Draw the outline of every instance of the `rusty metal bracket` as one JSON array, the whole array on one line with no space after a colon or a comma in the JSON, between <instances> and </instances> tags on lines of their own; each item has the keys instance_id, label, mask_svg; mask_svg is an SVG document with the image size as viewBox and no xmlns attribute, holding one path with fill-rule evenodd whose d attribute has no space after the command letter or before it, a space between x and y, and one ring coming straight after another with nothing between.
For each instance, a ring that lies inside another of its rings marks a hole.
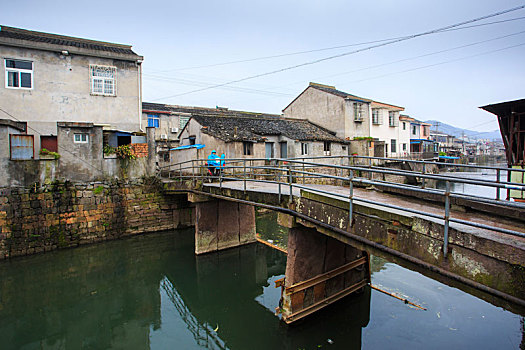
<instances>
[{"instance_id":1,"label":"rusty metal bracket","mask_svg":"<svg viewBox=\"0 0 525 350\"><path fill-rule=\"evenodd\" d=\"M285 289L285 293L289 295L293 294L311 287L335 277L359 266L366 264L367 260L366 256L365 256L346 264L335 269L314 277L310 279L297 283Z\"/></svg>"}]
</instances>

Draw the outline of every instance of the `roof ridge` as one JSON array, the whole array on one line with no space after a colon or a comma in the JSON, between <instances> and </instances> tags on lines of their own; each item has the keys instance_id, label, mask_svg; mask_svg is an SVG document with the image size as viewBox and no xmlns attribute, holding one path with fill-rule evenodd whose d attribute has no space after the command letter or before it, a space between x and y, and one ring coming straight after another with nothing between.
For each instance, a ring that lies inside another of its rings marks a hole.
<instances>
[{"instance_id":1,"label":"roof ridge","mask_svg":"<svg viewBox=\"0 0 525 350\"><path fill-rule=\"evenodd\" d=\"M58 34L49 33L36 31L13 27L8 26L0 25L0 31L12 32L17 33L36 36L46 37L52 39L60 39L65 40L76 41L93 44L96 44L104 46L110 46L127 49L131 49L133 45L115 43L96 40L76 37Z\"/></svg>"}]
</instances>

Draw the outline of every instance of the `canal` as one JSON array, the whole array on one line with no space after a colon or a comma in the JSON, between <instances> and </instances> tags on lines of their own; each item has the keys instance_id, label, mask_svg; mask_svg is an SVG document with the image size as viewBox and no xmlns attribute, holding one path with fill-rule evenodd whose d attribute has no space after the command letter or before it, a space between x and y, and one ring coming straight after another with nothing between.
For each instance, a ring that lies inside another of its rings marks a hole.
<instances>
[{"instance_id":1,"label":"canal","mask_svg":"<svg viewBox=\"0 0 525 350\"><path fill-rule=\"evenodd\" d=\"M0 263L0 349L320 349L440 349L444 348L517 349L524 346L524 316L495 306L474 296L375 256L371 259L372 283L380 288L407 298L428 310L421 310L368 287L363 293L349 297L294 325L288 327L273 314L281 295L272 282L284 276L287 255L260 243L201 256L194 256L193 229L143 235L112 242L14 259ZM263 239L285 246L286 232L276 224L270 212L259 216L258 229Z\"/></svg>"}]
</instances>

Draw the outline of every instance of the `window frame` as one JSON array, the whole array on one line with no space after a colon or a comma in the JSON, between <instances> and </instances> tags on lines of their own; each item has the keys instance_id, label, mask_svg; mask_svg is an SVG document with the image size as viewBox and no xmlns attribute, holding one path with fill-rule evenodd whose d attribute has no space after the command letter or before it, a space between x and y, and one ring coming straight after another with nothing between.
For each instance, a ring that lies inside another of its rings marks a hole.
<instances>
[{"instance_id":1,"label":"window frame","mask_svg":"<svg viewBox=\"0 0 525 350\"><path fill-rule=\"evenodd\" d=\"M330 156L331 154L331 142L329 141L324 141L323 148L323 152L325 156Z\"/></svg>"},{"instance_id":2,"label":"window frame","mask_svg":"<svg viewBox=\"0 0 525 350\"><path fill-rule=\"evenodd\" d=\"M34 62L29 60L18 59L8 58L4 58L5 82L5 88L9 89L20 90L33 90L34 85L34 81L33 77L34 73ZM15 61L26 62L31 63L31 69L15 68L7 67L7 61ZM30 76L31 87L21 87L22 78L21 80L21 74L29 74ZM17 73L19 86L9 86L9 73Z\"/></svg>"},{"instance_id":3,"label":"window frame","mask_svg":"<svg viewBox=\"0 0 525 350\"><path fill-rule=\"evenodd\" d=\"M396 153L397 153L397 140L395 139L391 139L390 146L390 148L391 154Z\"/></svg>"},{"instance_id":4,"label":"window frame","mask_svg":"<svg viewBox=\"0 0 525 350\"><path fill-rule=\"evenodd\" d=\"M357 122L362 122L364 118L363 117L363 112L364 114L363 108L363 104L361 103L356 102L355 104L354 102L354 121Z\"/></svg>"},{"instance_id":5,"label":"window frame","mask_svg":"<svg viewBox=\"0 0 525 350\"><path fill-rule=\"evenodd\" d=\"M381 125L382 123L382 115L380 114L380 110L379 108L376 108L372 109L372 124L377 125Z\"/></svg>"},{"instance_id":6,"label":"window frame","mask_svg":"<svg viewBox=\"0 0 525 350\"><path fill-rule=\"evenodd\" d=\"M150 127L159 128L160 126L160 116L156 114L148 114L147 117L147 126ZM150 121L152 121L153 126L150 126Z\"/></svg>"},{"instance_id":7,"label":"window frame","mask_svg":"<svg viewBox=\"0 0 525 350\"><path fill-rule=\"evenodd\" d=\"M90 89L90 94L96 96L100 96L117 97L117 67L113 66L98 65L94 64L90 64L89 67ZM111 71L114 77L103 77L95 76L94 73L97 69L104 69L107 73L107 71ZM111 93L106 92L106 82L112 82L112 89L113 89ZM95 91L95 81L101 81L101 91Z\"/></svg>"},{"instance_id":8,"label":"window frame","mask_svg":"<svg viewBox=\"0 0 525 350\"><path fill-rule=\"evenodd\" d=\"M301 155L306 155L310 154L308 153L309 149L308 143L304 142L301 142Z\"/></svg>"},{"instance_id":9,"label":"window frame","mask_svg":"<svg viewBox=\"0 0 525 350\"><path fill-rule=\"evenodd\" d=\"M87 133L74 133L73 138L73 142L76 143L81 144L85 144L89 143L89 134ZM77 136L79 136L79 140L77 140ZM85 140L82 139L85 137Z\"/></svg>"},{"instance_id":10,"label":"window frame","mask_svg":"<svg viewBox=\"0 0 525 350\"><path fill-rule=\"evenodd\" d=\"M253 154L253 142L245 141L243 141L243 155L246 156L252 156Z\"/></svg>"}]
</instances>

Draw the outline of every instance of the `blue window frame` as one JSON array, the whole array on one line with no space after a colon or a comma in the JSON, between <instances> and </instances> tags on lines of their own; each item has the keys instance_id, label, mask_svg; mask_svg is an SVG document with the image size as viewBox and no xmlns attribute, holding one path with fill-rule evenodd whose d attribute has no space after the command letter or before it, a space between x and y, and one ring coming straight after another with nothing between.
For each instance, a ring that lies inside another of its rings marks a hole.
<instances>
[{"instance_id":1,"label":"blue window frame","mask_svg":"<svg viewBox=\"0 0 525 350\"><path fill-rule=\"evenodd\" d=\"M158 128L159 126L159 116L157 115L152 115L148 114L148 127L153 127Z\"/></svg>"}]
</instances>

